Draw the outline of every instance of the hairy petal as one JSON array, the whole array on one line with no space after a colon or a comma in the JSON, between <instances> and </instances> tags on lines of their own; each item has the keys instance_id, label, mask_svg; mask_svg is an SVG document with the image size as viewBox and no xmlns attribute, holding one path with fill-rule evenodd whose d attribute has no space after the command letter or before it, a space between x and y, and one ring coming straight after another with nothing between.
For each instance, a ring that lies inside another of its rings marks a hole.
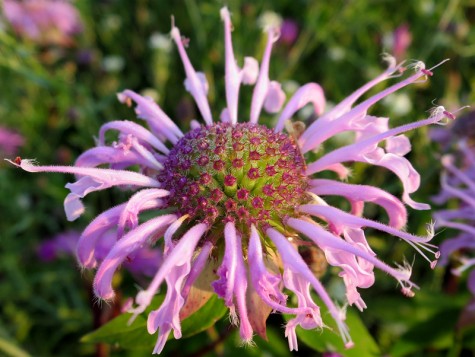
<instances>
[{"instance_id":1,"label":"hairy petal","mask_svg":"<svg viewBox=\"0 0 475 357\"><path fill-rule=\"evenodd\" d=\"M175 215L163 215L147 221L125 235L118 241L114 245L107 256L100 265L95 277L93 285L95 294L102 299L108 300L114 297L114 292L111 284L113 275L120 264L124 261L127 256L145 245L149 237L153 234L162 231L177 218Z\"/></svg>"},{"instance_id":2,"label":"hairy petal","mask_svg":"<svg viewBox=\"0 0 475 357\"><path fill-rule=\"evenodd\" d=\"M186 75L185 88L191 93L207 125L211 125L213 123L212 116L208 101L206 97L207 95L207 86L204 82L204 76L200 77L193 67L184 48L179 30L177 27L173 27L171 33L172 38L176 44L181 58L182 60Z\"/></svg>"},{"instance_id":3,"label":"hairy petal","mask_svg":"<svg viewBox=\"0 0 475 357\"><path fill-rule=\"evenodd\" d=\"M314 109L314 113L318 115L322 114L324 110L325 106L325 97L321 86L315 83L308 83L298 89L286 105L283 110L281 114L275 127L276 132L283 130L286 121L290 119L296 112L308 104L312 104Z\"/></svg>"},{"instance_id":4,"label":"hairy petal","mask_svg":"<svg viewBox=\"0 0 475 357\"><path fill-rule=\"evenodd\" d=\"M140 291L137 295L136 299L137 307L129 310L133 314L132 321L138 314L142 313L151 302L153 297L166 277L175 267L184 265L191 261L196 246L203 235L208 228L207 224L201 223L194 226L186 232L166 258L160 268L155 275L152 281L146 290Z\"/></svg>"},{"instance_id":5,"label":"hairy petal","mask_svg":"<svg viewBox=\"0 0 475 357\"><path fill-rule=\"evenodd\" d=\"M120 216L126 205L125 203L105 211L95 218L86 228L82 233L77 244L77 258L82 267L93 268L97 265L96 248L97 241L107 232L114 227L116 227Z\"/></svg>"},{"instance_id":6,"label":"hairy petal","mask_svg":"<svg viewBox=\"0 0 475 357\"><path fill-rule=\"evenodd\" d=\"M137 105L135 111L138 117L146 121L155 133L159 133L165 136L171 143L175 144L184 135L178 127L162 110L153 100L152 98L142 96L130 90L125 90L118 94L119 101L129 103L132 99Z\"/></svg>"},{"instance_id":7,"label":"hairy petal","mask_svg":"<svg viewBox=\"0 0 475 357\"><path fill-rule=\"evenodd\" d=\"M407 211L401 201L387 192L373 186L349 184L326 179L316 179L310 181L311 187L309 191L319 195L335 195L342 196L349 200L353 208L352 213L357 214L361 213L362 207L358 207L360 203L371 202L383 207L387 213L389 218L389 225L399 230L407 224Z\"/></svg>"},{"instance_id":8,"label":"hairy petal","mask_svg":"<svg viewBox=\"0 0 475 357\"><path fill-rule=\"evenodd\" d=\"M99 144L104 146L105 142L105 133L109 130L116 130L125 135L131 135L135 137L141 141L146 143L165 154L169 154L169 149L154 135L149 131L142 126L130 121L124 120L122 121L112 121L105 124L100 128L99 135Z\"/></svg>"},{"instance_id":9,"label":"hairy petal","mask_svg":"<svg viewBox=\"0 0 475 357\"><path fill-rule=\"evenodd\" d=\"M346 347L351 347L353 343L349 334L348 329L344 321L344 316L340 310L335 306L325 289L320 282L311 271L298 252L287 239L287 238L273 228L269 228L266 232L267 234L275 244L284 264L284 268L292 272L292 275L300 276L303 280L300 281L304 283L308 282L313 287L324 303L327 307L331 315L336 322L341 336L344 342ZM297 341L295 337L295 329L290 329L288 335L290 347L295 349ZM299 291L303 291L300 287Z\"/></svg>"},{"instance_id":10,"label":"hairy petal","mask_svg":"<svg viewBox=\"0 0 475 357\"><path fill-rule=\"evenodd\" d=\"M142 211L161 207L163 204L162 198L169 195L168 191L160 189L144 189L134 194L127 202L120 216L117 226L117 237L120 238L124 233L126 229L134 229L139 224L138 215Z\"/></svg>"},{"instance_id":11,"label":"hairy petal","mask_svg":"<svg viewBox=\"0 0 475 357\"><path fill-rule=\"evenodd\" d=\"M395 173L400 179L404 188L403 201L415 209L426 209L430 208L428 205L416 202L411 199L409 194L414 192L418 189L420 182L420 177L408 160L404 158L391 153L384 153L382 148L376 147L378 143L389 138L419 127L439 122L445 117L442 113L417 122L404 125L373 136L368 138L332 151L312 163L308 165L307 172L308 175L325 170L331 165L348 161L356 161L369 163L373 165L385 167Z\"/></svg>"},{"instance_id":12,"label":"hairy petal","mask_svg":"<svg viewBox=\"0 0 475 357\"><path fill-rule=\"evenodd\" d=\"M335 254L341 254L348 253L355 257L366 260L367 262L372 264L381 270L393 276L402 286L402 291L405 295L412 296L414 293L410 290L417 286L409 280L411 273L410 268L406 267L401 269L395 269L389 266L375 257L373 253L367 249L362 249L362 247L342 239L332 234L319 226L315 223L311 223L300 219L291 218L287 221L290 226L308 237L321 249L326 253L331 252Z\"/></svg>"},{"instance_id":13,"label":"hairy petal","mask_svg":"<svg viewBox=\"0 0 475 357\"><path fill-rule=\"evenodd\" d=\"M268 32L268 39L264 53L259 73L253 94L252 99L250 115L250 123L257 123L263 106L269 91L269 67L270 59L273 43L277 41L279 35L277 29L270 29Z\"/></svg>"},{"instance_id":14,"label":"hairy petal","mask_svg":"<svg viewBox=\"0 0 475 357\"><path fill-rule=\"evenodd\" d=\"M423 68L413 75L386 89L380 92L359 104L350 110L352 104L365 92L376 84L389 77L398 68L391 66L385 73L361 88L336 107L321 117L315 122L304 132L299 140L302 148L302 152L305 153L317 147L326 140L338 133L349 130L354 130L354 124L366 116L368 109L377 102L392 93L426 76Z\"/></svg>"},{"instance_id":15,"label":"hairy petal","mask_svg":"<svg viewBox=\"0 0 475 357\"><path fill-rule=\"evenodd\" d=\"M52 172L69 173L84 176L74 183L68 183L65 187L70 189L71 193L66 198L64 202L65 210L68 220L72 221L78 218L84 211L84 207L80 199L86 196L88 193L109 188L115 186L121 186L125 185L138 186L159 187L160 183L154 179L149 177L132 171L92 168L86 168L70 166L38 166L33 164L32 160L23 159L20 164L9 161L16 166L20 167L26 171L31 172Z\"/></svg>"}]
</instances>

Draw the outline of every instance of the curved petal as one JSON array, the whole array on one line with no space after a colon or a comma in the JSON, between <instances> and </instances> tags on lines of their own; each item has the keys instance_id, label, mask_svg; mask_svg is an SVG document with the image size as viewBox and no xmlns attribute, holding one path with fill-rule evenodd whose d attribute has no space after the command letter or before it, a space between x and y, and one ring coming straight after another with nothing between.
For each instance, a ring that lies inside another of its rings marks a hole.
<instances>
[{"instance_id":1,"label":"curved petal","mask_svg":"<svg viewBox=\"0 0 475 357\"><path fill-rule=\"evenodd\" d=\"M176 125L162 110L153 100L152 98L142 96L130 90L125 90L117 95L120 102L130 104L132 99L137 105L135 111L138 117L147 121L154 132L163 134L167 138L174 144L183 136L182 132Z\"/></svg>"},{"instance_id":2,"label":"curved petal","mask_svg":"<svg viewBox=\"0 0 475 357\"><path fill-rule=\"evenodd\" d=\"M174 26L171 31L172 38L176 44L186 73L186 87L193 97L207 125L212 125L213 121L211 112L207 98L207 89L193 67L190 61L183 45L181 36L178 28Z\"/></svg>"},{"instance_id":3,"label":"curved petal","mask_svg":"<svg viewBox=\"0 0 475 357\"><path fill-rule=\"evenodd\" d=\"M370 202L378 205L384 208L388 215L389 219L389 225L397 229L403 228L407 222L407 211L400 200L387 192L375 187L367 185L361 185L349 184L326 179L316 179L310 181L311 188L308 190L318 195L335 195L342 196L349 200L352 205L356 205L360 202Z\"/></svg>"},{"instance_id":4,"label":"curved petal","mask_svg":"<svg viewBox=\"0 0 475 357\"><path fill-rule=\"evenodd\" d=\"M143 246L151 235L164 230L170 224L178 218L174 215L163 215L147 221L125 235L118 241L114 245L106 257L100 265L98 270L95 276L93 285L96 296L105 300L113 298L115 294L112 288L112 278L119 265L125 260L127 256Z\"/></svg>"},{"instance_id":5,"label":"curved petal","mask_svg":"<svg viewBox=\"0 0 475 357\"><path fill-rule=\"evenodd\" d=\"M298 89L286 105L283 110L281 114L275 127L276 132L283 130L285 122L291 118L295 113L306 105L310 103L313 105L314 110L315 114L319 115L323 113L325 106L325 97L321 86L315 83L308 83Z\"/></svg>"}]
</instances>

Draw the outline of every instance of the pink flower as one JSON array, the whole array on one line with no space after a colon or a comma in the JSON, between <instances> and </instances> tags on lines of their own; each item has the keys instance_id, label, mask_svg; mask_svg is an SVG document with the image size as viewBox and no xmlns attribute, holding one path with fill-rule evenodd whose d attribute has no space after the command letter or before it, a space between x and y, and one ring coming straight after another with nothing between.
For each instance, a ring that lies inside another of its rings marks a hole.
<instances>
[{"instance_id":1,"label":"pink flower","mask_svg":"<svg viewBox=\"0 0 475 357\"><path fill-rule=\"evenodd\" d=\"M362 310L367 306L357 290L370 287L375 283L374 267L396 278L404 295L411 296L416 285L410 280L411 268L407 263L393 267L378 259L365 238L365 228L369 227L407 242L433 265L438 255L436 247L429 243L433 235L431 226L427 236L419 237L403 231L408 219L405 204L415 209L428 209L429 205L414 201L411 196L420 186L420 176L404 156L412 149L405 132L454 117L440 106L426 119L393 128L389 127L389 119L366 114L371 106L390 94L412 83L424 81L433 73L420 61L413 65L414 73L356 105L355 101L383 80L401 76L402 67L389 57L387 69L326 113L324 92L316 82L303 85L288 101L279 83L269 78L271 50L278 37L278 30L268 29L266 47L260 63L254 58L246 57L242 68L237 65L231 38L232 26L229 11L223 7L221 14L225 31L225 90L226 106L221 112L221 122L215 121L216 109L212 110L207 99L208 85L205 75L195 70L188 56L179 29L173 25L171 34L183 63L185 74L185 88L194 99L205 124L193 121L191 130L184 134L154 101L128 89L118 94L119 100L129 105L135 102L137 116L148 124L148 129L133 121L111 121L100 129L96 146L81 155L74 166L37 166L30 160L17 161L16 165L29 172L62 172L74 174L77 180L66 185L70 192L65 200L65 212L70 221L84 213L82 199L91 192L118 186L134 191L129 200L104 212L89 224L79 240L77 252L79 262L86 268L97 268L93 289L99 298L110 299L115 295L110 283L115 271L130 255L145 246L159 246L163 251L163 260L149 286L138 294L131 312L135 315L145 312L161 285L167 284L165 300L159 308L148 315L148 332L159 334L154 353L160 353L171 331L177 339L181 337L181 311L206 299L190 292L206 265L216 264L216 274L209 286L229 308L232 322L238 324L242 341L251 342L254 333L265 336L265 320L271 311L294 315L285 328L291 350L297 350L296 327L319 329L324 327L319 307L312 299L310 291L316 292L337 324L345 345L350 348L353 344L346 324L344 311L337 307L304 257L314 250L322 251L329 265L339 268L346 291L347 303ZM349 178L351 161L387 168L400 178L403 189L402 201L378 187L341 182ZM300 109L310 103L319 118L300 135L294 135L289 122ZM238 112L239 91L242 84L254 86L249 116L239 123L238 118L246 117L245 111ZM342 132L354 133L353 142L331 151L322 148L327 140ZM380 223L362 216L365 204L377 204L387 213L388 223ZM101 262L95 256L101 236L112 229L116 239ZM324 199L329 196L339 196L351 204L350 212L330 205ZM271 129L258 123L263 111L277 114L276 126ZM147 210L157 215L140 224L139 215ZM110 131L118 133L117 141L107 142L105 134ZM333 171L340 179L322 178L323 171ZM296 295L297 307L287 303L288 293ZM311 150L315 159L304 161ZM284 132L284 127L288 127L291 135Z\"/></svg>"},{"instance_id":2,"label":"pink flower","mask_svg":"<svg viewBox=\"0 0 475 357\"><path fill-rule=\"evenodd\" d=\"M460 140L458 144L458 150L452 155L445 155L442 159L442 163L444 171L441 177L441 191L438 196L433 199L435 203L442 204L450 200L454 200L458 203L458 207L450 209L440 210L434 216L437 227L449 227L459 232L456 236L443 242L440 247L441 257L441 264L446 265L449 259L455 252L459 251L464 252L459 256L460 266L452 271L454 274L459 275L468 270L472 269L469 274L468 283L468 287L472 294L475 295L475 258L473 254L475 250L475 147L469 145L466 140ZM471 308L475 308L474 304Z\"/></svg>"},{"instance_id":3,"label":"pink flower","mask_svg":"<svg viewBox=\"0 0 475 357\"><path fill-rule=\"evenodd\" d=\"M82 32L83 26L78 12L67 0L27 0L23 1L13 0L4 0L3 5L3 11L6 18L17 33L35 42L42 44L52 44L67 45L71 44L73 35Z\"/></svg>"},{"instance_id":4,"label":"pink flower","mask_svg":"<svg viewBox=\"0 0 475 357\"><path fill-rule=\"evenodd\" d=\"M7 156L12 156L16 155L19 147L23 145L25 139L21 135L3 127L0 127L0 154Z\"/></svg>"}]
</instances>

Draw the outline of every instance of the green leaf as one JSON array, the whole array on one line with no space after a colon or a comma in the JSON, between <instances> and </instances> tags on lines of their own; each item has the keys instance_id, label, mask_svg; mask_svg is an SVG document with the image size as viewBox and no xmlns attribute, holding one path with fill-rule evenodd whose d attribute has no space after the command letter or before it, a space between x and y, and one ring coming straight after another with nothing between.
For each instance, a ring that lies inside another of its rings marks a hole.
<instances>
[{"instance_id":1,"label":"green leaf","mask_svg":"<svg viewBox=\"0 0 475 357\"><path fill-rule=\"evenodd\" d=\"M18 346L14 343L4 338L0 337L0 352L4 352L5 356L18 357L30 357L31 355L27 352L23 350Z\"/></svg>"},{"instance_id":2,"label":"green leaf","mask_svg":"<svg viewBox=\"0 0 475 357\"><path fill-rule=\"evenodd\" d=\"M438 349L448 348L453 344L455 325L458 319L459 313L459 309L448 309L446 310L440 311L429 318L414 325L400 337L393 347L390 354L395 357L408 355L418 351L422 351L430 347Z\"/></svg>"},{"instance_id":3,"label":"green leaf","mask_svg":"<svg viewBox=\"0 0 475 357\"><path fill-rule=\"evenodd\" d=\"M150 335L147 330L146 314L139 315L133 323L128 325L131 314L124 314L112 320L98 329L82 337L81 342L86 343L105 343L114 345L126 349L152 349L156 342L157 338L157 334ZM202 308L182 321L182 330L183 338L189 337L205 330L210 327L226 313L227 309L222 300L215 295L213 295ZM146 313L157 308L163 300L165 296L161 295L155 298L152 304L153 308L149 308Z\"/></svg>"},{"instance_id":4,"label":"green leaf","mask_svg":"<svg viewBox=\"0 0 475 357\"><path fill-rule=\"evenodd\" d=\"M227 311L227 307L224 305L224 301L217 296L214 293L204 306L196 312L187 318L182 321L182 332L183 338L189 337L194 335L207 329L214 325L217 321L223 317Z\"/></svg>"}]
</instances>

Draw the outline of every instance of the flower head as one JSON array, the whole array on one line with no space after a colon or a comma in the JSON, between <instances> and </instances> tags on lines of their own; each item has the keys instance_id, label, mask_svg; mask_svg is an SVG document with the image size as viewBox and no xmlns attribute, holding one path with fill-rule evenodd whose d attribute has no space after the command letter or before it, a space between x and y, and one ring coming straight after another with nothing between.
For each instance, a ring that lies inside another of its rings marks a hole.
<instances>
[{"instance_id":1,"label":"flower head","mask_svg":"<svg viewBox=\"0 0 475 357\"><path fill-rule=\"evenodd\" d=\"M393 267L378 259L366 240L364 228L368 227L397 237L409 243L429 261L439 254L429 242L433 235L432 228L425 237L414 236L402 230L408 220L404 203L415 209L427 209L428 205L414 201L410 195L419 188L420 176L404 156L412 149L405 132L452 117L446 110L433 112L427 119L390 129L388 119L367 115L368 109L375 103L406 85L427 79L433 73L420 61L414 65L415 73L354 106L359 98L378 83L401 74L403 68L388 57L389 68L326 113L323 89L316 82L301 86L288 101L279 83L269 78L271 50L279 35L275 28L267 29L267 43L260 66L255 58L246 57L242 69L237 65L231 39L231 19L227 8L221 11L225 36L225 106L218 123L207 99L208 84L204 74L196 71L188 58L179 29L173 25L171 34L183 63L186 76L185 87L194 99L204 122L203 126L194 122L188 133L183 133L156 103L128 89L118 94L119 100L129 105L136 103L135 113L148 124L148 128L131 121L113 121L101 126L96 146L83 153L72 167L56 166L37 166L30 159L16 162L24 170L34 172L64 172L76 175L76 181L65 186L71 191L64 201L67 219L74 220L85 211L81 199L91 192L121 185L135 192L129 200L100 214L83 232L76 249L79 261L84 267L97 268L94 284L95 293L102 299L111 299L114 295L111 283L115 271L128 256L145 245L158 246L163 250L163 260L149 286L138 294L131 312L136 316L145 310L162 284L167 284L165 300L159 308L148 315L148 332L155 333L158 329L158 341L153 353L160 353L172 329L176 338L181 338L180 312L207 300L190 294L193 285L209 261L217 265L216 274L209 287L225 302L234 323L239 324L241 340L250 342L255 332L265 337L265 318L272 311L293 315L285 330L291 349L297 350L296 327L311 329L324 327L319 306L312 300L311 290L317 293L335 321L346 346L352 345L343 310L336 306L309 264L314 249L323 253L328 264L340 268L348 304L363 310L366 306L357 289L374 285L374 267L383 270L398 281L404 294L412 297L415 285L410 279L411 269L407 264ZM377 187L347 183L350 161L387 168L400 178L403 188L402 201ZM311 105L319 118L300 134L283 132L289 120L305 105ZM316 152L329 139L342 132L354 133L354 139L347 145L330 151L320 150L317 160L306 161L310 151ZM242 84L255 84L249 114L238 110L239 91ZM362 217L365 203L373 203L385 210L389 219L386 224ZM116 231L115 240L104 259L97 259L96 252L100 237L111 229ZM339 196L349 201L352 210L346 211L326 203L326 196ZM278 114L276 127L270 128L258 123L263 110ZM145 210L156 212L155 217L140 223L138 215ZM118 131L118 140L111 143L104 138L107 131ZM323 171L333 171L340 179L321 178ZM287 293L296 295L296 306L287 302ZM266 311L263 321L262 314L249 313L253 310Z\"/></svg>"},{"instance_id":2,"label":"flower head","mask_svg":"<svg viewBox=\"0 0 475 357\"><path fill-rule=\"evenodd\" d=\"M17 33L37 43L44 44L53 44L66 45L70 44L74 35L82 31L83 27L81 20L77 11L73 5L65 0L28 0L24 1L12 0L4 0L3 5L3 11L6 18Z\"/></svg>"}]
</instances>

